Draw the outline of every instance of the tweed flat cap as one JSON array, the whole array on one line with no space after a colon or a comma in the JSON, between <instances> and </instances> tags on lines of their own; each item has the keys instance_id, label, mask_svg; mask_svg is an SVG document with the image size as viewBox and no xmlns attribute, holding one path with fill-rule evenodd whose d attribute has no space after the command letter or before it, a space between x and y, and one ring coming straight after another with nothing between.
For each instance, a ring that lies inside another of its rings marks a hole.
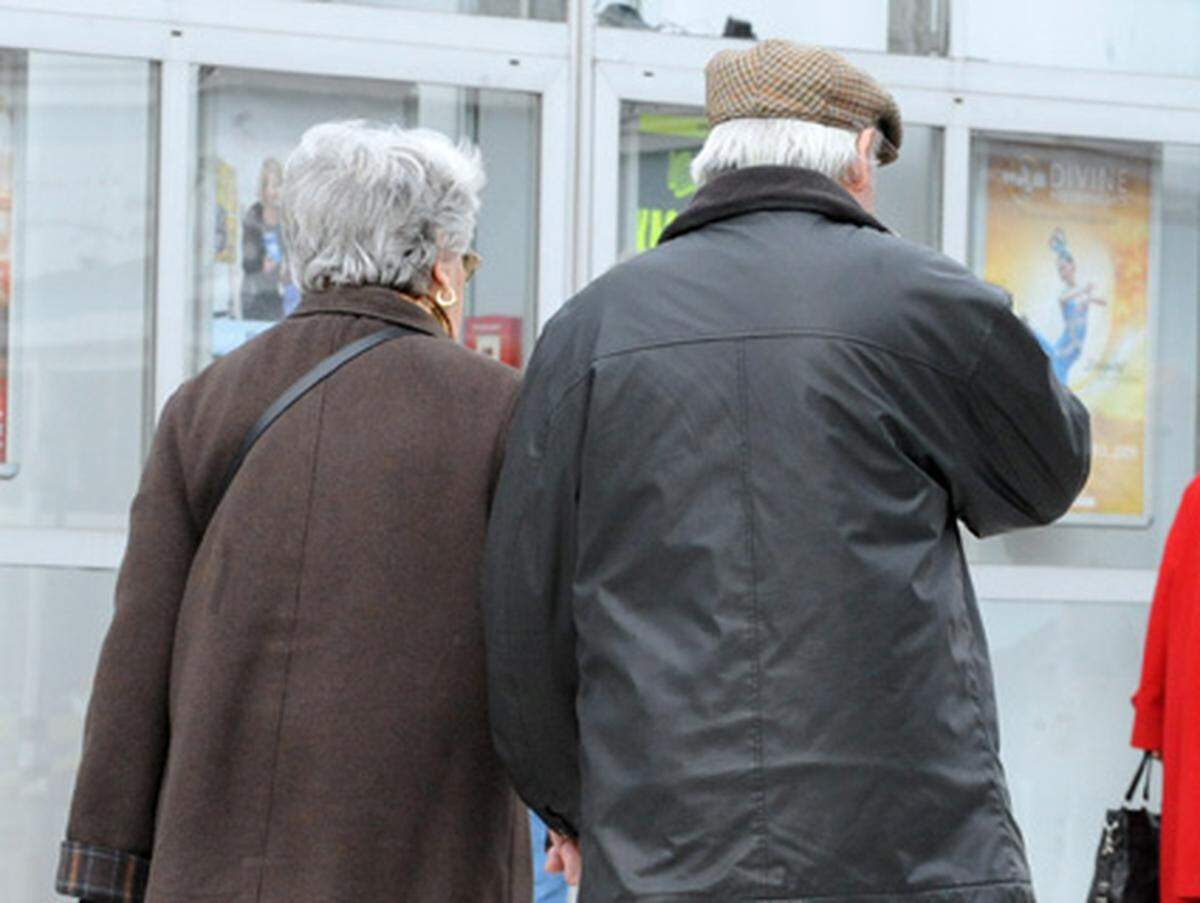
<instances>
[{"instance_id":1,"label":"tweed flat cap","mask_svg":"<svg viewBox=\"0 0 1200 903\"><path fill-rule=\"evenodd\" d=\"M820 47L801 46L785 40L766 40L746 50L724 50L712 58L706 66L706 112L711 126L739 118L793 118L857 132L872 126L878 128L882 138L878 155L880 165L896 160L902 140L901 114L892 96L871 77L838 54Z\"/></svg>"}]
</instances>

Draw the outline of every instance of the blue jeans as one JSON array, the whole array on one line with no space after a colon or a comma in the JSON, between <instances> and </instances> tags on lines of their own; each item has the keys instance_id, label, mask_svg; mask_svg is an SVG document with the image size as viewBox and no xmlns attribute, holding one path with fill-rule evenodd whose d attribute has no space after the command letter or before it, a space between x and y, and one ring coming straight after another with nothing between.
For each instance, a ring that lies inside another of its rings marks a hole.
<instances>
[{"instance_id":1,"label":"blue jeans","mask_svg":"<svg viewBox=\"0 0 1200 903\"><path fill-rule=\"evenodd\" d=\"M534 903L566 903L568 896L568 888L561 874L547 874L544 870L546 859L546 848L547 829L538 817L531 812L530 821L534 878Z\"/></svg>"}]
</instances>

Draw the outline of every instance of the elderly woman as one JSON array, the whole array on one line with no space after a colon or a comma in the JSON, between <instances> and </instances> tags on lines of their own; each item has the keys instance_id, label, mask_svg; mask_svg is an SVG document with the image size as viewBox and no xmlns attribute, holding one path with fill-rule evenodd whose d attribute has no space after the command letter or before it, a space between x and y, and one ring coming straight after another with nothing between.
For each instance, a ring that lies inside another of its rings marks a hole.
<instances>
[{"instance_id":1,"label":"elderly woman","mask_svg":"<svg viewBox=\"0 0 1200 903\"><path fill-rule=\"evenodd\" d=\"M483 178L478 156L435 133L339 122L311 128L287 161L283 187L284 237L305 297L295 314L182 386L165 408L133 509L129 544L117 588L115 614L99 661L58 880L59 892L92 900L145 901L528 901L531 894L528 828L489 739L478 591L482 545L506 417L517 386L514 372L453 342L466 281L477 259L469 252ZM265 430L233 471L246 437L269 406L327 356L390 327L383 340L315 384Z\"/></svg>"}]
</instances>

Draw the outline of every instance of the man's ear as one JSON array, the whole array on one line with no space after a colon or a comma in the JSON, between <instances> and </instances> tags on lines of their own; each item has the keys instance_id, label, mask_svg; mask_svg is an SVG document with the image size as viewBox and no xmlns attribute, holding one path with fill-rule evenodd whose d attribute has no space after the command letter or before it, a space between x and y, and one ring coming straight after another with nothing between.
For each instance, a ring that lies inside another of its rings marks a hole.
<instances>
[{"instance_id":1,"label":"man's ear","mask_svg":"<svg viewBox=\"0 0 1200 903\"><path fill-rule=\"evenodd\" d=\"M875 141L876 129L868 128L859 133L856 139L856 145L857 157L848 174L848 181L851 187L856 188L864 187L869 183L873 164L871 157Z\"/></svg>"},{"instance_id":2,"label":"man's ear","mask_svg":"<svg viewBox=\"0 0 1200 903\"><path fill-rule=\"evenodd\" d=\"M872 156L877 134L876 128L870 127L859 133L856 140L856 146L858 157L869 165L873 164Z\"/></svg>"}]
</instances>

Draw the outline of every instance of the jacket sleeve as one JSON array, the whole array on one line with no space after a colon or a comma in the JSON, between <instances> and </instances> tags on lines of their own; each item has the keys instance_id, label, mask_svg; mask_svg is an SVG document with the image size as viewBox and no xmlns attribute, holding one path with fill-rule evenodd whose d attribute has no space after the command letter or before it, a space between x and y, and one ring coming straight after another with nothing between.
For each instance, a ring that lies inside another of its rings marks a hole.
<instances>
[{"instance_id":1,"label":"jacket sleeve","mask_svg":"<svg viewBox=\"0 0 1200 903\"><path fill-rule=\"evenodd\" d=\"M1037 338L990 288L965 272L943 289L955 292L963 309L946 313L956 324L946 343L948 349L972 348L966 369L953 375L931 371L910 375L912 382L903 386L905 409L914 412L910 425L921 466L947 489L955 516L981 538L1020 528L1050 524L1067 511L1084 486L1090 469L1090 428L1088 411L1057 378Z\"/></svg>"},{"instance_id":2,"label":"jacket sleeve","mask_svg":"<svg viewBox=\"0 0 1200 903\"><path fill-rule=\"evenodd\" d=\"M1200 484L1193 484L1186 493L1169 534L1160 567L1145 642L1140 683L1133 700L1135 715L1131 745L1144 750L1161 750L1163 741L1163 716L1167 667L1167 654L1172 604L1180 589L1179 576L1181 561L1191 547L1192 523L1197 515L1194 509L1196 492L1200 492Z\"/></svg>"},{"instance_id":3,"label":"jacket sleeve","mask_svg":"<svg viewBox=\"0 0 1200 903\"><path fill-rule=\"evenodd\" d=\"M576 836L579 823L578 734L575 711L577 673L572 602L576 511L580 445L585 428L587 384L582 378L569 385L546 351L547 341L543 338L525 379L509 430L507 450L493 502L484 567L484 618L487 646L489 702L494 743L521 798L553 829L567 836Z\"/></svg>"},{"instance_id":4,"label":"jacket sleeve","mask_svg":"<svg viewBox=\"0 0 1200 903\"><path fill-rule=\"evenodd\" d=\"M168 684L177 614L199 536L186 497L180 459L178 403L173 398L164 411L131 511L129 540L117 582L114 615L101 651L86 718L82 758L77 776L59 873L59 892L98 900L140 899L136 889L144 884L155 830L155 812L168 743Z\"/></svg>"}]
</instances>

